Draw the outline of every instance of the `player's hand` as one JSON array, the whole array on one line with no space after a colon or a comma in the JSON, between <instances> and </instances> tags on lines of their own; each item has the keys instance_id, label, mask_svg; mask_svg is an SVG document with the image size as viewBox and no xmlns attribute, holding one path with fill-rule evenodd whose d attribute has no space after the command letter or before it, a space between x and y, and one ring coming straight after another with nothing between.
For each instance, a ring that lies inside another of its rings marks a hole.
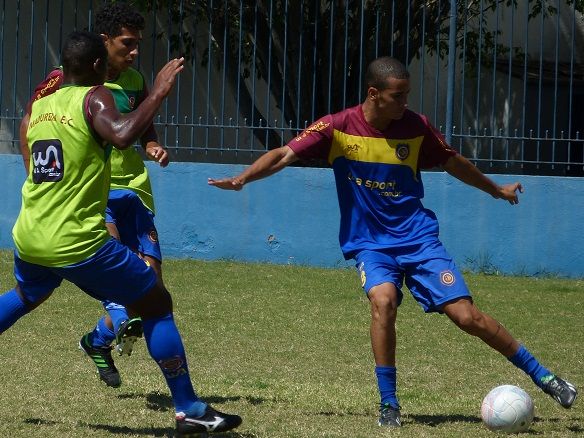
<instances>
[{"instance_id":1,"label":"player's hand","mask_svg":"<svg viewBox=\"0 0 584 438\"><path fill-rule=\"evenodd\" d=\"M235 177L219 179L208 178L208 184L212 186L220 188L226 190L233 190L238 191L242 189L244 184L242 180Z\"/></svg>"},{"instance_id":2,"label":"player's hand","mask_svg":"<svg viewBox=\"0 0 584 438\"><path fill-rule=\"evenodd\" d=\"M152 160L157 162L163 168L168 166L169 162L169 155L167 151L163 147L159 145L154 145L152 146L147 146L145 151L148 157Z\"/></svg>"},{"instance_id":3,"label":"player's hand","mask_svg":"<svg viewBox=\"0 0 584 438\"><path fill-rule=\"evenodd\" d=\"M523 189L522 185L518 182L514 183L505 185L499 187L499 194L498 198L506 200L512 205L519 204L518 193L523 193Z\"/></svg>"},{"instance_id":4,"label":"player's hand","mask_svg":"<svg viewBox=\"0 0 584 438\"><path fill-rule=\"evenodd\" d=\"M175 83L176 77L184 68L184 57L173 59L166 64L159 72L156 77L151 91L150 93L160 95L165 98L168 95Z\"/></svg>"}]
</instances>

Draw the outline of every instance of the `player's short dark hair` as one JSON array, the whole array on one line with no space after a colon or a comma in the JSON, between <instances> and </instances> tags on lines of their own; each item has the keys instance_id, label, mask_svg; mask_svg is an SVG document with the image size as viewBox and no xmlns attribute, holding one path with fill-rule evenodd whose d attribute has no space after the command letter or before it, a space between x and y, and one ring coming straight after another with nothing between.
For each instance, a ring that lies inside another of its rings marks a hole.
<instances>
[{"instance_id":1,"label":"player's short dark hair","mask_svg":"<svg viewBox=\"0 0 584 438\"><path fill-rule=\"evenodd\" d=\"M101 59L106 66L108 52L101 37L94 33L83 31L76 31L69 34L64 43L61 53L61 60L64 72L69 75L73 75L79 77L84 77L93 73L93 64L97 59Z\"/></svg>"},{"instance_id":2,"label":"player's short dark hair","mask_svg":"<svg viewBox=\"0 0 584 438\"><path fill-rule=\"evenodd\" d=\"M404 79L408 79L410 75L405 65L396 59L388 56L384 56L373 60L368 66L365 77L365 83L367 88L374 87L382 90L383 89L387 88L387 78Z\"/></svg>"},{"instance_id":3,"label":"player's short dark hair","mask_svg":"<svg viewBox=\"0 0 584 438\"><path fill-rule=\"evenodd\" d=\"M122 32L123 27L134 30L143 30L145 26L145 21L142 15L132 6L126 2L118 1L104 5L95 15L95 21L93 31L98 34L105 34L112 38L119 36Z\"/></svg>"}]
</instances>

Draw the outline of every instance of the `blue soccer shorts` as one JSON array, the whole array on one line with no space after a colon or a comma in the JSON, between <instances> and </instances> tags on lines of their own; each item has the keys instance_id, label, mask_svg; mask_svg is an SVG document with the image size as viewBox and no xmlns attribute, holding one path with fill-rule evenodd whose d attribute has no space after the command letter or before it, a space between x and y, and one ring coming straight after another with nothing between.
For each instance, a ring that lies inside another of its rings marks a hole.
<instances>
[{"instance_id":1,"label":"blue soccer shorts","mask_svg":"<svg viewBox=\"0 0 584 438\"><path fill-rule=\"evenodd\" d=\"M60 285L63 279L72 282L89 295L101 301L108 300L124 305L131 304L144 296L156 284L157 278L153 269L128 248L112 237L92 256L81 262L63 267L47 267L26 262L19 258L15 251L14 258L14 274L17 282L26 299L32 303L39 301Z\"/></svg>"},{"instance_id":2,"label":"blue soccer shorts","mask_svg":"<svg viewBox=\"0 0 584 438\"><path fill-rule=\"evenodd\" d=\"M144 255L149 256L161 262L162 258L158 235L154 222L154 213L146 207L136 193L130 190L122 189L110 190L106 210L106 222L115 224L118 230L121 242L132 250Z\"/></svg>"},{"instance_id":3,"label":"blue soccer shorts","mask_svg":"<svg viewBox=\"0 0 584 438\"><path fill-rule=\"evenodd\" d=\"M432 242L395 249L371 250L363 250L355 255L356 266L360 276L363 289L367 293L375 286L388 282L394 284L398 290L398 304L403 300L402 286L404 281L413 296L426 312L439 312L441 307L446 303L464 297L472 298L461 273L457 269L453 260L438 239Z\"/></svg>"}]
</instances>

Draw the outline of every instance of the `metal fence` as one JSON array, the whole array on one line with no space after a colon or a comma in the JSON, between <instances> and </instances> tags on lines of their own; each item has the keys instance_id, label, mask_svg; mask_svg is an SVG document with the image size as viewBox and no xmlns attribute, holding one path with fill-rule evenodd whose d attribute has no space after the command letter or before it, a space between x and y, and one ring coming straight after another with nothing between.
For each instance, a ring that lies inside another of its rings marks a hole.
<instances>
[{"instance_id":1,"label":"metal fence","mask_svg":"<svg viewBox=\"0 0 584 438\"><path fill-rule=\"evenodd\" d=\"M155 121L162 143L168 147L176 160L249 163L267 149L285 144L314 119L359 103L364 97L363 79L366 63L380 55L393 55L407 64L411 74L410 108L426 114L445 134L450 143L486 171L495 172L584 176L584 44L583 2L579 0L527 0L510 7L505 0L367 1L299 1L156 0L142 2L147 24L140 49L139 68L151 82L167 58L183 53L188 58L187 67ZM59 61L60 48L65 35L75 29L89 29L96 10L104 1L56 0L4 0L0 8L0 151L18 153L18 123L33 88Z\"/></svg>"}]
</instances>

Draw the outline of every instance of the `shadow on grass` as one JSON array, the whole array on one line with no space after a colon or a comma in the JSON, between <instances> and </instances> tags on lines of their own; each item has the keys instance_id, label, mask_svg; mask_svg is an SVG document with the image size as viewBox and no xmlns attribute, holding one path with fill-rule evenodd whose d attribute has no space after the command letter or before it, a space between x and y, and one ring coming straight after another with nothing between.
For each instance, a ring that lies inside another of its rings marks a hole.
<instances>
[{"instance_id":1,"label":"shadow on grass","mask_svg":"<svg viewBox=\"0 0 584 438\"><path fill-rule=\"evenodd\" d=\"M446 423L453 423L457 422L470 423L481 423L482 419L476 416L460 415L425 415L409 414L404 416L406 422L410 422L424 425L434 427Z\"/></svg>"},{"instance_id":2,"label":"shadow on grass","mask_svg":"<svg viewBox=\"0 0 584 438\"><path fill-rule=\"evenodd\" d=\"M146 407L151 410L160 412L173 411L174 407L172 399L169 395L156 392L151 392L147 394L141 393L129 393L121 394L116 397L119 399L146 399ZM266 399L262 398L242 396L229 396L225 397L219 396L208 396L203 398L204 401L213 405L218 405L230 402L238 402L243 401L255 406L265 403Z\"/></svg>"},{"instance_id":3,"label":"shadow on grass","mask_svg":"<svg viewBox=\"0 0 584 438\"><path fill-rule=\"evenodd\" d=\"M103 431L113 435L119 435L123 436L132 435L138 435L162 437L170 438L175 437L174 428L159 428L153 427L137 428L99 424L92 424L83 422L79 422L77 427L84 427L96 431ZM248 433L230 432L219 434L213 434L213 438L252 438L258 436L253 434ZM37 418L26 418L23 423L46 426L55 426L61 423L59 422Z\"/></svg>"}]
</instances>

